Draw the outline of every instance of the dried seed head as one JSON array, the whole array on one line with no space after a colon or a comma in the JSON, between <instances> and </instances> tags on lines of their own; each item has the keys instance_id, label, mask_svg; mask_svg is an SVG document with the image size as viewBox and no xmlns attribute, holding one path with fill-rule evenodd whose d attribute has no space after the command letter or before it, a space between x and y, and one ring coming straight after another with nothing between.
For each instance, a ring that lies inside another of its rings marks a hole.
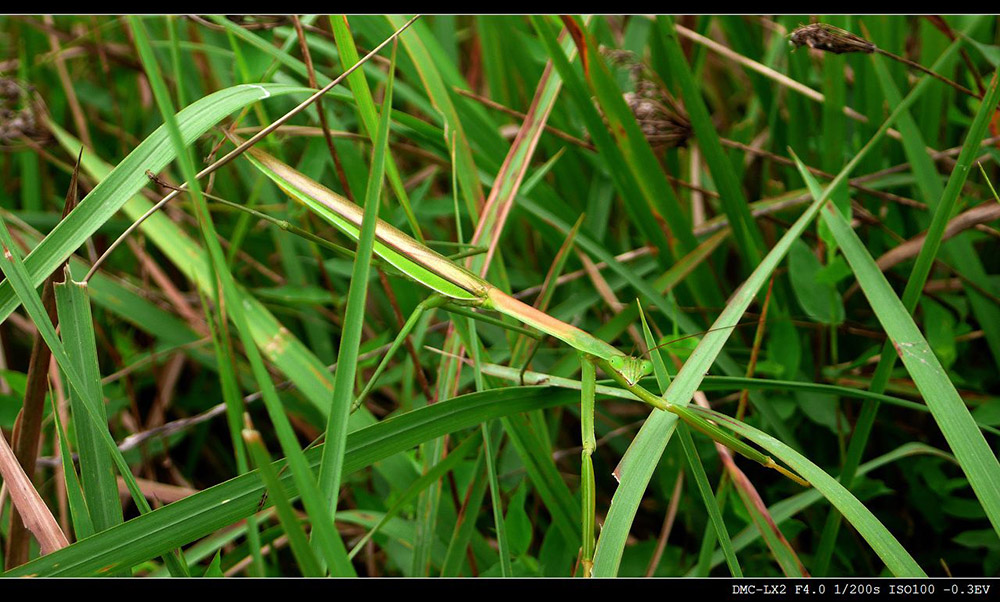
<instances>
[{"instance_id":1,"label":"dried seed head","mask_svg":"<svg viewBox=\"0 0 1000 602\"><path fill-rule=\"evenodd\" d=\"M41 109L40 103L33 102L29 94L29 88L10 78L0 78L0 144L10 143L20 138L27 137L39 141L46 137L46 129L41 125L39 117Z\"/></svg>"},{"instance_id":2,"label":"dried seed head","mask_svg":"<svg viewBox=\"0 0 1000 602\"><path fill-rule=\"evenodd\" d=\"M14 79L8 78L0 78L0 104L13 103L20 99L22 92L22 88Z\"/></svg>"},{"instance_id":3,"label":"dried seed head","mask_svg":"<svg viewBox=\"0 0 1000 602\"><path fill-rule=\"evenodd\" d=\"M690 123L677 105L646 70L645 66L637 55L629 50L608 48L601 45L600 52L611 64L627 70L630 79L635 87L635 91L623 93L623 97L636 119L642 132L653 147L669 147L682 146L692 134Z\"/></svg>"},{"instance_id":4,"label":"dried seed head","mask_svg":"<svg viewBox=\"0 0 1000 602\"><path fill-rule=\"evenodd\" d=\"M692 134L691 125L685 117L674 112L653 97L634 92L628 92L623 95L626 102L633 113L642 131L651 145L669 147L682 146Z\"/></svg>"},{"instance_id":5,"label":"dried seed head","mask_svg":"<svg viewBox=\"0 0 1000 602\"><path fill-rule=\"evenodd\" d=\"M637 63L637 58L633 52L625 49L620 49L610 48L602 44L599 48L599 52L613 64L619 66L629 66Z\"/></svg>"},{"instance_id":6,"label":"dried seed head","mask_svg":"<svg viewBox=\"0 0 1000 602\"><path fill-rule=\"evenodd\" d=\"M845 30L823 23L815 23L797 28L789 36L789 41L797 47L806 46L816 49L837 54L858 52L871 54L876 50L875 44Z\"/></svg>"}]
</instances>

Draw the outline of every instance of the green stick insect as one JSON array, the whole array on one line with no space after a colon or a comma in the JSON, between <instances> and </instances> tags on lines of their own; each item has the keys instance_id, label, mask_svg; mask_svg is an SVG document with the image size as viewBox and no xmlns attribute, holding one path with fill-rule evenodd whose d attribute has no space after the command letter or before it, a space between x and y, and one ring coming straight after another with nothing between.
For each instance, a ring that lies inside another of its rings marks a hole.
<instances>
[{"instance_id":1,"label":"green stick insect","mask_svg":"<svg viewBox=\"0 0 1000 602\"><path fill-rule=\"evenodd\" d=\"M581 562L584 576L589 576L595 548L595 490L592 457L595 447L593 402L597 367L645 403L657 409L674 413L694 429L750 459L780 472L804 486L809 484L761 452L736 438L690 409L670 403L639 385L641 378L652 373L654 365L647 359L629 356L608 343L520 301L385 222L378 219L373 250L377 256L403 275L431 289L435 293L419 305L404 325L366 387L356 399L353 408L358 407L393 355L416 324L420 313L432 307L440 307L482 319L487 317L468 309L493 310L564 342L580 352L582 367L582 436L584 441L582 463L583 514ZM363 216L363 209L259 149L251 148L246 155L253 164L293 199L309 208L346 235L357 241Z\"/></svg>"}]
</instances>

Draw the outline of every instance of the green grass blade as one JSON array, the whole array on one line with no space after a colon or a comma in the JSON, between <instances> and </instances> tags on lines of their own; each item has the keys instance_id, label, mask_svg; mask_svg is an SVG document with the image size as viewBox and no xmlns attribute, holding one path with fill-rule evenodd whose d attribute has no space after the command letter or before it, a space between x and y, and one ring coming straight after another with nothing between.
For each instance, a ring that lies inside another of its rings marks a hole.
<instances>
[{"instance_id":1,"label":"green grass blade","mask_svg":"<svg viewBox=\"0 0 1000 602\"><path fill-rule=\"evenodd\" d=\"M694 406L691 410L748 439L776 456L805 478L825 497L836 506L897 577L925 577L926 575L913 558L870 511L835 479L802 455L765 433L720 413Z\"/></svg>"},{"instance_id":2,"label":"green grass blade","mask_svg":"<svg viewBox=\"0 0 1000 602\"><path fill-rule=\"evenodd\" d=\"M703 391L731 391L747 389L782 392L783 391L799 391L834 397L843 397L876 401L919 412L929 412L926 405L898 397L876 393L867 390L827 384L802 381L790 381L773 379L717 376L706 376L700 388ZM545 373L526 371L523 374L524 385L544 385L575 390L579 390L581 386L580 381ZM521 382L522 376L520 369L494 364L483 364L482 369L485 374L513 382ZM642 402L640 398L627 389L605 385L597 385L597 392L604 396ZM983 431L1000 436L1000 431L983 420L977 419L977 423Z\"/></svg>"},{"instance_id":3,"label":"green grass blade","mask_svg":"<svg viewBox=\"0 0 1000 602\"><path fill-rule=\"evenodd\" d=\"M593 257L607 264L612 271L619 275L644 296L646 302L654 306L680 327L681 331L686 334L697 334L703 330L690 316L680 310L676 302L659 291L658 287L668 288L671 278L677 274L669 271L652 284L638 275L634 270L618 261L606 248L582 232L577 237L577 246ZM771 407L752 394L751 398L755 407L784 440L795 442L794 435L784 424ZM565 234L570 230L570 226L541 205L527 199L521 199L521 206ZM726 353L721 350L716 359L719 366L724 373L734 376L742 375L745 371ZM697 249L689 255L700 255L702 251ZM707 244L705 248L711 248L713 244Z\"/></svg>"},{"instance_id":4,"label":"green grass blade","mask_svg":"<svg viewBox=\"0 0 1000 602\"><path fill-rule=\"evenodd\" d=\"M250 429L243 429L242 436L253 458L260 477L269 494L268 498L273 501L291 549L303 576L310 577L320 577L325 574L310 546L302 525L297 516L272 464L270 456L259 433Z\"/></svg>"},{"instance_id":5,"label":"green grass blade","mask_svg":"<svg viewBox=\"0 0 1000 602\"><path fill-rule=\"evenodd\" d=\"M529 414L500 418L505 430L520 459L535 491L552 517L555 528L559 530L567 545L576 550L579 546L580 506L552 458L552 446L547 440L547 434ZM518 369L510 368L514 375L510 382L518 383ZM488 367L494 365L485 363L480 365L484 374L489 374Z\"/></svg>"},{"instance_id":6,"label":"green grass blade","mask_svg":"<svg viewBox=\"0 0 1000 602\"><path fill-rule=\"evenodd\" d=\"M237 469L241 475L249 472L250 468L247 450L243 435L243 401L240 391L235 358L225 316L218 316L218 322L212 313L206 309L207 320L218 365L218 370L223 399L226 407L226 418L235 457ZM253 576L265 577L265 566L260 550L261 545L256 516L248 516L247 521L247 536L253 558ZM199 293L204 307L208 309L209 303L199 288Z\"/></svg>"},{"instance_id":7,"label":"green grass blade","mask_svg":"<svg viewBox=\"0 0 1000 602\"><path fill-rule=\"evenodd\" d=\"M355 240L359 239L363 213L359 207L262 151L251 149L245 155L251 163L278 185L286 194L307 207L342 232ZM381 239L374 242L375 252L402 273L444 296L454 299L469 301L477 298L460 284L479 280L455 265L456 278L445 278L428 269L427 263L432 262L437 265L453 264L441 255L425 247L405 244L409 238L385 222L380 225L380 231L390 233L389 245ZM426 259L415 261L414 257Z\"/></svg>"},{"instance_id":8,"label":"green grass blade","mask_svg":"<svg viewBox=\"0 0 1000 602\"><path fill-rule=\"evenodd\" d=\"M582 509L581 516L581 535L582 539L581 556L582 573L584 577L591 577L595 544L596 486L592 456L596 448L596 437L594 424L595 414L596 369L591 359L581 355L581 427L582 435L581 490Z\"/></svg>"},{"instance_id":9,"label":"green grass blade","mask_svg":"<svg viewBox=\"0 0 1000 602\"><path fill-rule=\"evenodd\" d=\"M462 575L462 569L466 561L466 556L470 541L476 526L476 518L482 505L489 482L485 465L485 449L481 448L472 472L474 477L463 500L463 512L460 513L454 526L440 573L441 577L457 577Z\"/></svg>"},{"instance_id":10,"label":"green grass blade","mask_svg":"<svg viewBox=\"0 0 1000 602\"><path fill-rule=\"evenodd\" d=\"M708 333L703 338L665 393L666 400L673 405L685 406L720 353L732 329L763 285L788 251L819 211L831 192L842 182L881 139L898 116L911 105L927 87L930 78L924 78L890 115L876 133L841 171L818 199L814 201L792 225L733 296ZM642 428L623 459L621 467L622 481L615 494L595 556L595 574L609 576L616 574L632 520L653 469L676 425L676 420L654 411ZM953 50L958 47L954 44L948 47Z\"/></svg>"},{"instance_id":11,"label":"green grass blade","mask_svg":"<svg viewBox=\"0 0 1000 602\"><path fill-rule=\"evenodd\" d=\"M717 500L712 491L706 472L687 426L681 425L679 432L680 442L688 465L719 541L732 577L743 577L743 573L736 555ZM655 349L657 345L640 305L639 314L642 322L644 338L648 347L653 350L650 355L659 389L664 390L671 383L665 363L663 348Z\"/></svg>"},{"instance_id":12,"label":"green grass blade","mask_svg":"<svg viewBox=\"0 0 1000 602\"><path fill-rule=\"evenodd\" d=\"M756 264L762 255L764 246L763 237L750 213L746 198L738 181L732 164L723 151L717 132L702 98L701 93L679 44L672 17L661 15L656 17L657 31L665 42L671 77L680 86L687 113L708 167L719 190L720 197L742 259L749 266Z\"/></svg>"},{"instance_id":13,"label":"green grass blade","mask_svg":"<svg viewBox=\"0 0 1000 602\"><path fill-rule=\"evenodd\" d=\"M3 250L3 256L0 260L0 269L5 275L5 282L9 283L35 325L69 382L71 393L85 400L82 406L93 428L93 432L101 438L107 450L111 452L118 471L124 480L140 512L144 514L152 510L139 488L129 467L107 429L107 424L97 412L97 408L103 407L103 400L91 397L92 388L78 370L76 364L70 357L58 337L39 296L31 283L29 275L24 263L18 255L5 221L0 218L0 244ZM186 567L180 564L176 551L166 551L165 559L174 576L187 575Z\"/></svg>"},{"instance_id":14,"label":"green grass blade","mask_svg":"<svg viewBox=\"0 0 1000 602\"><path fill-rule=\"evenodd\" d=\"M462 123L459 118L447 87L424 41L428 37L425 23L419 21L410 27L416 35L402 36L400 40L417 69L420 78L434 107L441 113L449 136L445 137L449 148L454 148L456 164L455 168L461 192L471 216L476 216L483 201L484 195L477 176L477 168ZM386 15L385 19L397 30L407 21L402 15Z\"/></svg>"},{"instance_id":15,"label":"green grass blade","mask_svg":"<svg viewBox=\"0 0 1000 602\"><path fill-rule=\"evenodd\" d=\"M396 46L393 47L389 78L381 115L375 135L357 251L353 267L344 316L344 326L339 345L333 397L326 427L326 443L318 477L320 493L325 497L330 514L335 514L341 482L344 452L349 418L354 400L354 389L358 352L361 341L371 264L388 147L389 118L392 99L392 86L395 68Z\"/></svg>"},{"instance_id":16,"label":"green grass blade","mask_svg":"<svg viewBox=\"0 0 1000 602\"><path fill-rule=\"evenodd\" d=\"M513 577L513 571L511 567L509 546L507 542L506 528L502 508L502 502L500 486L496 471L497 454L503 431L497 428L494 422L485 422L480 425L483 438L484 452L491 495L491 502L497 539L498 551L500 557L501 577Z\"/></svg>"},{"instance_id":17,"label":"green grass blade","mask_svg":"<svg viewBox=\"0 0 1000 602\"><path fill-rule=\"evenodd\" d=\"M73 412L73 425L77 440L80 459L81 481L95 531L102 531L122 523L123 517L112 461L107 449L102 445L101 436L95 429L107 431L107 414L104 406L93 321L85 284L73 281L67 268L65 281L54 286L62 340L67 352L77 371L84 379L83 386L88 387L87 395L70 395L70 402ZM91 400L102 400L91 412L101 419L102 425L93 425L87 418L88 411L81 408L81 404L86 404Z\"/></svg>"},{"instance_id":18,"label":"green grass blade","mask_svg":"<svg viewBox=\"0 0 1000 602\"><path fill-rule=\"evenodd\" d=\"M946 187L942 190L934 165L924 152L922 140L913 122L904 114L900 124L907 147L907 155L918 176L922 191L935 211L923 244L907 281L902 298L903 305L910 314L914 311L942 243L942 235L959 199L960 194L996 106L1000 89L995 75L967 135L960 154ZM853 481L853 474L859 463L873 426L878 408L877 402L868 402L864 406L855 427L842 471L843 481L849 488ZM824 574L833 552L839 525L836 513L832 513L828 519L817 552L817 573ZM883 346L879 362L875 370L870 388L875 393L883 393L897 359L889 340ZM888 100L893 104L899 104L898 94L883 63L876 58L874 62ZM976 312L981 318L996 311L995 306ZM974 312L978 305L973 303Z\"/></svg>"},{"instance_id":19,"label":"green grass blade","mask_svg":"<svg viewBox=\"0 0 1000 602\"><path fill-rule=\"evenodd\" d=\"M857 472L857 476L864 476L872 471L902 459L917 455L930 455L940 457L953 462L953 456L930 446L920 443L907 443L892 451L877 457L859 466ZM819 490L812 488L777 502L768 508L768 513L778 525L782 524L798 513L821 500L825 499ZM733 538L734 547L739 551L745 548L759 537L760 531L753 527L748 527ZM722 564L724 559L720 550L714 554L710 560L710 565L714 567ZM696 576L692 570L684 576Z\"/></svg>"},{"instance_id":20,"label":"green grass blade","mask_svg":"<svg viewBox=\"0 0 1000 602\"><path fill-rule=\"evenodd\" d=\"M58 439L59 453L66 485L67 499L75 535L77 540L84 539L94 534L95 531L86 500L83 493L83 489L75 468L72 457L72 452L55 403L54 397L50 396L53 402L53 410L52 414L56 435Z\"/></svg>"},{"instance_id":21,"label":"green grass blade","mask_svg":"<svg viewBox=\"0 0 1000 602\"><path fill-rule=\"evenodd\" d=\"M332 379L328 375L322 362L276 319L272 313L253 296L237 285L238 302L246 312L254 341L267 355L269 360L279 367L296 385L299 391L324 415L329 411L329 400L333 387ZM183 274L198 285L205 294L214 295L215 278L212 274L210 259L205 251L176 223L164 214L156 211L144 221L140 229L174 265ZM85 153L82 160L82 168L97 180L104 180L112 172L112 168L91 153ZM131 219L137 219L149 210L153 204L137 193L122 208ZM67 148L79 148L79 141L57 126L49 125L60 144Z\"/></svg>"},{"instance_id":22,"label":"green grass blade","mask_svg":"<svg viewBox=\"0 0 1000 602\"><path fill-rule=\"evenodd\" d=\"M624 104L619 89L616 98L606 73L596 74L593 89L601 93L599 100L604 108L628 135L619 135L618 145L594 105L591 92L584 80L571 66L567 53L559 43L551 19L533 15L530 20L543 43L550 59L562 78L568 97L584 119L586 127L609 176L623 199L631 220L647 240L659 249L658 260L667 269L678 256L664 232L657 225L650 207L657 207L664 211L673 213L676 202L666 200L674 195L662 175L647 141L637 130L635 118ZM698 245L685 216L673 215L675 225L672 229L682 252L690 252ZM689 287L695 298L706 294L705 304L712 305L720 302L714 286L708 285L709 271L699 270ZM647 168L636 174L634 165L627 160L626 153L639 158Z\"/></svg>"},{"instance_id":23,"label":"green grass blade","mask_svg":"<svg viewBox=\"0 0 1000 602\"><path fill-rule=\"evenodd\" d=\"M352 559L360 552L365 544L390 520L397 515L424 490L443 476L454 469L459 463L465 459L479 441L480 433L474 432L460 444L449 452L446 458L436 465L427 473L417 479L400 495L386 511L379 520L354 546L348 556Z\"/></svg>"},{"instance_id":24,"label":"green grass blade","mask_svg":"<svg viewBox=\"0 0 1000 602\"><path fill-rule=\"evenodd\" d=\"M943 227L952 216L950 211L954 206L970 168L968 162L963 169L957 162L949 179L947 191L942 184L936 166L927 153L924 140L913 118L904 112L899 121L899 126L906 155L911 164L911 169L921 194L934 213L935 219L944 219L942 223L932 223L931 228ZM943 245L944 256L954 265L961 266L962 272L971 283L989 291L997 292L997 288L991 283L982 261L968 236L961 235ZM974 286L965 286L971 302L973 313L983 329L996 366L1000 369L1000 310L994 302L981 294ZM889 106L894 106L900 102L900 95L889 75L883 57L873 56L873 61ZM924 280L942 243L938 242L931 247L926 245L921 249L933 249L934 253L930 255L921 255L915 263L910 278L924 274ZM977 151L990 119L986 119L979 124L984 133L976 137L970 128L970 136L977 138L972 149ZM985 106L991 104L985 96L977 115L992 115L992 111ZM942 209L950 212L941 217L937 217ZM994 98L992 107L997 106Z\"/></svg>"},{"instance_id":25,"label":"green grass blade","mask_svg":"<svg viewBox=\"0 0 1000 602\"><path fill-rule=\"evenodd\" d=\"M347 81L356 100L358 112L364 129L372 139L376 137L378 118L373 98L366 78L360 69L348 75ZM390 152L386 158L386 173L393 191L403 208L415 239L421 242L425 242L422 232L411 205L408 194L401 178L395 159ZM340 56L342 69L346 69L358 62L360 58L351 33L346 15L335 16L331 15L329 21Z\"/></svg>"}]
</instances>

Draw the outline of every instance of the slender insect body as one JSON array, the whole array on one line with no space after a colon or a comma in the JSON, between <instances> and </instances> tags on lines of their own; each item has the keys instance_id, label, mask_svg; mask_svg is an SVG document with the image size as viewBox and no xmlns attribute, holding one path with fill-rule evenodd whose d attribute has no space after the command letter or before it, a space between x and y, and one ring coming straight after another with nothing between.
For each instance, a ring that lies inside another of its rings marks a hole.
<instances>
[{"instance_id":1,"label":"slender insect body","mask_svg":"<svg viewBox=\"0 0 1000 602\"><path fill-rule=\"evenodd\" d=\"M591 529L594 522L593 471L591 456L596 445L593 429L593 388L595 380L594 362L602 366L603 370L650 406L675 413L696 428L739 453L799 480L795 476L762 454L689 411L647 391L638 384L643 377L653 373L653 363L648 359L626 355L605 341L518 300L385 222L378 219L375 229L374 253L412 279L424 285L452 303L496 311L562 341L582 353L588 366L582 380L591 393L582 397L590 398L580 413L586 418L583 433L583 477L590 492L585 507L589 514L586 524ZM260 150L251 148L246 156L292 198L307 206L349 237L358 240L364 215L361 208ZM589 545L582 557L586 573L592 560L593 547ZM705 332L731 329L738 324L715 328ZM592 530L587 530L584 535L585 541L592 541Z\"/></svg>"}]
</instances>

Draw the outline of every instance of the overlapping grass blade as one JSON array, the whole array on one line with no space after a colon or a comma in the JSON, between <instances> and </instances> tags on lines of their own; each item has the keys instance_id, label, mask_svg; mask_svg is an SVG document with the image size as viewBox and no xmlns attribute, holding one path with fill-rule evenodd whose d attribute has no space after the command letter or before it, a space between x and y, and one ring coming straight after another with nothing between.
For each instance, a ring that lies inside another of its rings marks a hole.
<instances>
[{"instance_id":1,"label":"overlapping grass blade","mask_svg":"<svg viewBox=\"0 0 1000 602\"><path fill-rule=\"evenodd\" d=\"M347 558L344 546L329 514L324 512L324 504L313 474L307 463L252 335L244 307L236 301L238 294L233 277L229 270L199 183L193 160L183 141L169 97L142 21L136 17L130 17L129 21L136 39L137 47L163 118L189 188L214 273L212 278L215 301L220 305L224 302L229 317L235 325L270 417L301 494L315 534L314 540L330 570L342 575L354 575L354 570Z\"/></svg>"},{"instance_id":2,"label":"overlapping grass blade","mask_svg":"<svg viewBox=\"0 0 1000 602\"><path fill-rule=\"evenodd\" d=\"M73 281L68 267L65 271L65 281L54 286L62 339L70 360L75 363L75 368L84 380L83 385L89 388L86 395L70 394L70 403L73 410L73 423L80 459L81 482L94 529L99 532L122 523L123 518L112 460L98 430L106 432L108 419L104 404L94 331L93 319L85 284ZM101 400L90 412L100 418L101 424L93 424L87 417L88 411L81 407L92 400Z\"/></svg>"},{"instance_id":3,"label":"overlapping grass blade","mask_svg":"<svg viewBox=\"0 0 1000 602\"><path fill-rule=\"evenodd\" d=\"M392 88L396 59L396 46L393 46L390 73L381 115L375 132L370 169L358 242L344 316L344 327L339 343L333 397L326 427L326 443L318 477L320 492L325 497L330 514L335 514L339 493L349 417L353 403L358 351L360 346L372 257L388 147L389 118L392 101Z\"/></svg>"},{"instance_id":4,"label":"overlapping grass blade","mask_svg":"<svg viewBox=\"0 0 1000 602\"><path fill-rule=\"evenodd\" d=\"M732 577L743 577L743 573L736 555L717 500L712 491L706 472L689 431L685 425L681 425L679 433L681 445L691 473L722 548L725 559ZM669 385L670 379L663 356L663 349L655 349L656 343L640 306L640 316L642 320L644 338L648 347L653 350L650 356L654 366L654 372L660 391L665 390Z\"/></svg>"},{"instance_id":5,"label":"overlapping grass blade","mask_svg":"<svg viewBox=\"0 0 1000 602\"><path fill-rule=\"evenodd\" d=\"M184 545L240 520L257 511L263 491L259 476L253 472L221 483L49 555L37 559L7 572L4 576L49 575L77 576L108 573L130 567L154 557L176 546ZM394 416L351 433L348 437L343 474L348 475L428 440L476 426L487 420L538 409L545 409L578 402L579 394L543 387L511 387L479 393L467 394ZM318 466L322 447L309 449L305 454L310 466ZM294 485L293 475L286 471L280 476L285 485ZM286 462L278 461L275 468L283 467Z\"/></svg>"},{"instance_id":6,"label":"overlapping grass blade","mask_svg":"<svg viewBox=\"0 0 1000 602\"><path fill-rule=\"evenodd\" d=\"M763 238L749 211L748 204L737 179L733 166L723 150L718 136L693 75L679 44L672 17L661 15L656 17L657 31L663 38L670 69L670 76L680 87L694 132L719 191L721 200L742 259L748 267L756 264L762 255L764 245Z\"/></svg>"},{"instance_id":7,"label":"overlapping grass blade","mask_svg":"<svg viewBox=\"0 0 1000 602\"><path fill-rule=\"evenodd\" d=\"M238 300L246 312L255 343L268 354L268 358L295 382L297 388L324 416L329 410L329 396L332 392L333 384L322 363L286 328L273 315L261 302L237 285ZM211 275L209 259L205 251L176 223L158 211L149 216L139 228L177 268L206 294L213 295L214 279ZM91 153L84 153L82 161L84 170L96 179L103 180L112 171L111 167ZM137 193L122 207L130 218L137 219L146 213L153 204ZM62 129L52 125L53 132L62 145L69 148L78 147L79 142Z\"/></svg>"},{"instance_id":8,"label":"overlapping grass blade","mask_svg":"<svg viewBox=\"0 0 1000 602\"><path fill-rule=\"evenodd\" d=\"M723 311L686 362L664 395L667 402L675 405L686 406L720 353L731 332L758 292L790 248L817 214L831 193L849 174L886 133L894 120L916 100L929 82L930 78L924 78L890 115L876 133L838 174L834 180L791 226L748 278L733 295ZM661 412L653 412L627 451L621 466L621 482L615 494L595 556L595 575L610 576L616 574L630 526L639 502L655 466L676 426L676 419Z\"/></svg>"},{"instance_id":9,"label":"overlapping grass blade","mask_svg":"<svg viewBox=\"0 0 1000 602\"><path fill-rule=\"evenodd\" d=\"M960 194L996 106L999 89L996 73L963 144L962 150L945 188L941 187L933 164L924 152L922 140L912 119L905 113L901 115L900 129L904 132L907 154L915 170L922 192L934 209L933 217L922 247L909 276L902 298L903 305L908 312L914 311L941 245L943 232L958 202ZM852 485L854 471L859 464L877 415L878 401L870 401L865 404L856 424L842 471L843 482L848 488ZM824 574L832 554L839 526L839 518L834 512L827 520L817 553L817 573ZM888 384L896 357L889 340L882 347L879 363L873 375L870 389L875 393L882 393ZM887 98L893 104L899 104L899 95L882 61L877 57L872 57ZM968 246L951 246L954 251L950 257L965 259L960 264L968 267L979 260L967 254ZM990 316L998 310L990 304L988 308L973 301L973 310L981 318ZM992 329L986 327L987 338ZM971 272L975 275L976 269L973 264Z\"/></svg>"},{"instance_id":10,"label":"overlapping grass blade","mask_svg":"<svg viewBox=\"0 0 1000 602\"><path fill-rule=\"evenodd\" d=\"M451 450L446 458L439 463L429 472L423 475L413 482L386 511L379 520L354 546L349 555L352 560L363 547L379 530L385 523L397 515L425 489L453 469L466 458L479 440L480 432L473 432L466 440Z\"/></svg>"},{"instance_id":11,"label":"overlapping grass blade","mask_svg":"<svg viewBox=\"0 0 1000 602\"><path fill-rule=\"evenodd\" d=\"M870 511L836 480L809 460L776 439L746 424L719 413L692 405L692 411L712 419L716 424L740 434L775 455L810 482L815 488L844 514L862 537L867 541L896 577L926 577L925 573L906 550Z\"/></svg>"},{"instance_id":12,"label":"overlapping grass blade","mask_svg":"<svg viewBox=\"0 0 1000 602\"><path fill-rule=\"evenodd\" d=\"M86 401L81 405L93 428L93 432L101 438L106 449L111 453L117 468L141 513L149 513L151 509L136 482L127 463L108 432L106 423L96 409L103 406L103 399L96 399L91 396L93 389L88 385L59 339L39 297L34 289L23 261L18 255L6 223L0 219L0 240L3 250L3 256L0 260L0 269L22 304L69 381L71 392ZM186 567L179 563L176 551L166 551L165 558L173 576L187 575Z\"/></svg>"},{"instance_id":13,"label":"overlapping grass blade","mask_svg":"<svg viewBox=\"0 0 1000 602\"><path fill-rule=\"evenodd\" d=\"M73 455L57 409L55 405L53 395L53 410L52 414L54 426L58 440L59 454L62 466L67 495L67 499L74 532L77 540L84 539L90 536L95 532L80 480L73 462Z\"/></svg>"},{"instance_id":14,"label":"overlapping grass blade","mask_svg":"<svg viewBox=\"0 0 1000 602\"><path fill-rule=\"evenodd\" d=\"M983 436L950 379L902 302L896 295L854 231L840 213L824 210L823 217L836 239L879 321L885 329L894 347L923 396L925 401L969 481L994 529L1000 534L1000 463ZM799 163L800 171L807 182L814 197L822 198L821 189L813 177Z\"/></svg>"},{"instance_id":15,"label":"overlapping grass blade","mask_svg":"<svg viewBox=\"0 0 1000 602\"><path fill-rule=\"evenodd\" d=\"M144 140L114 169L110 169L95 187L80 203L24 260L33 285L37 285L126 203L131 197L149 183L145 170L158 172L176 157L165 126L161 126ZM181 135L186 144L200 136L225 116L253 102L285 94L311 92L309 88L276 84L242 85L219 91L198 100L178 113L177 120ZM5 319L18 304L9 282L0 282L0 319ZM61 130L55 123L47 123L58 137ZM69 151L75 155L81 146L77 141ZM84 168L88 163L88 153L83 153Z\"/></svg>"},{"instance_id":16,"label":"overlapping grass blade","mask_svg":"<svg viewBox=\"0 0 1000 602\"><path fill-rule=\"evenodd\" d=\"M857 470L857 476L864 476L872 471L902 459L917 455L930 455L940 457L954 462L954 457L936 448L920 443L907 443L892 451L875 458L859 466ZM777 525L781 524L806 508L824 499L823 495L818 489L810 489L777 502L768 508L768 513L774 520ZM750 526L732 538L735 550L740 551L755 541L760 536L760 532L757 528ZM714 567L724 563L724 557L721 551L717 551L710 560L710 566ZM693 569L684 576L695 576Z\"/></svg>"},{"instance_id":17,"label":"overlapping grass blade","mask_svg":"<svg viewBox=\"0 0 1000 602\"><path fill-rule=\"evenodd\" d=\"M419 76L434 107L440 111L446 125L446 131L452 133L445 137L449 148L453 148L456 163L455 168L461 193L471 216L477 216L484 197L477 175L476 164L467 140L464 127L458 116L448 90L423 40L429 37L426 32L424 23L419 22L414 25L416 31L424 34L403 37L401 42L418 71ZM387 15L386 18L393 27L397 29L405 23L405 18L400 15Z\"/></svg>"},{"instance_id":18,"label":"overlapping grass blade","mask_svg":"<svg viewBox=\"0 0 1000 602\"><path fill-rule=\"evenodd\" d=\"M310 577L324 576L324 572L310 545L302 526L294 510L275 469L272 465L270 456L259 433L251 429L244 429L242 435L257 467L257 471L273 502L293 553L303 576Z\"/></svg>"}]
</instances>

